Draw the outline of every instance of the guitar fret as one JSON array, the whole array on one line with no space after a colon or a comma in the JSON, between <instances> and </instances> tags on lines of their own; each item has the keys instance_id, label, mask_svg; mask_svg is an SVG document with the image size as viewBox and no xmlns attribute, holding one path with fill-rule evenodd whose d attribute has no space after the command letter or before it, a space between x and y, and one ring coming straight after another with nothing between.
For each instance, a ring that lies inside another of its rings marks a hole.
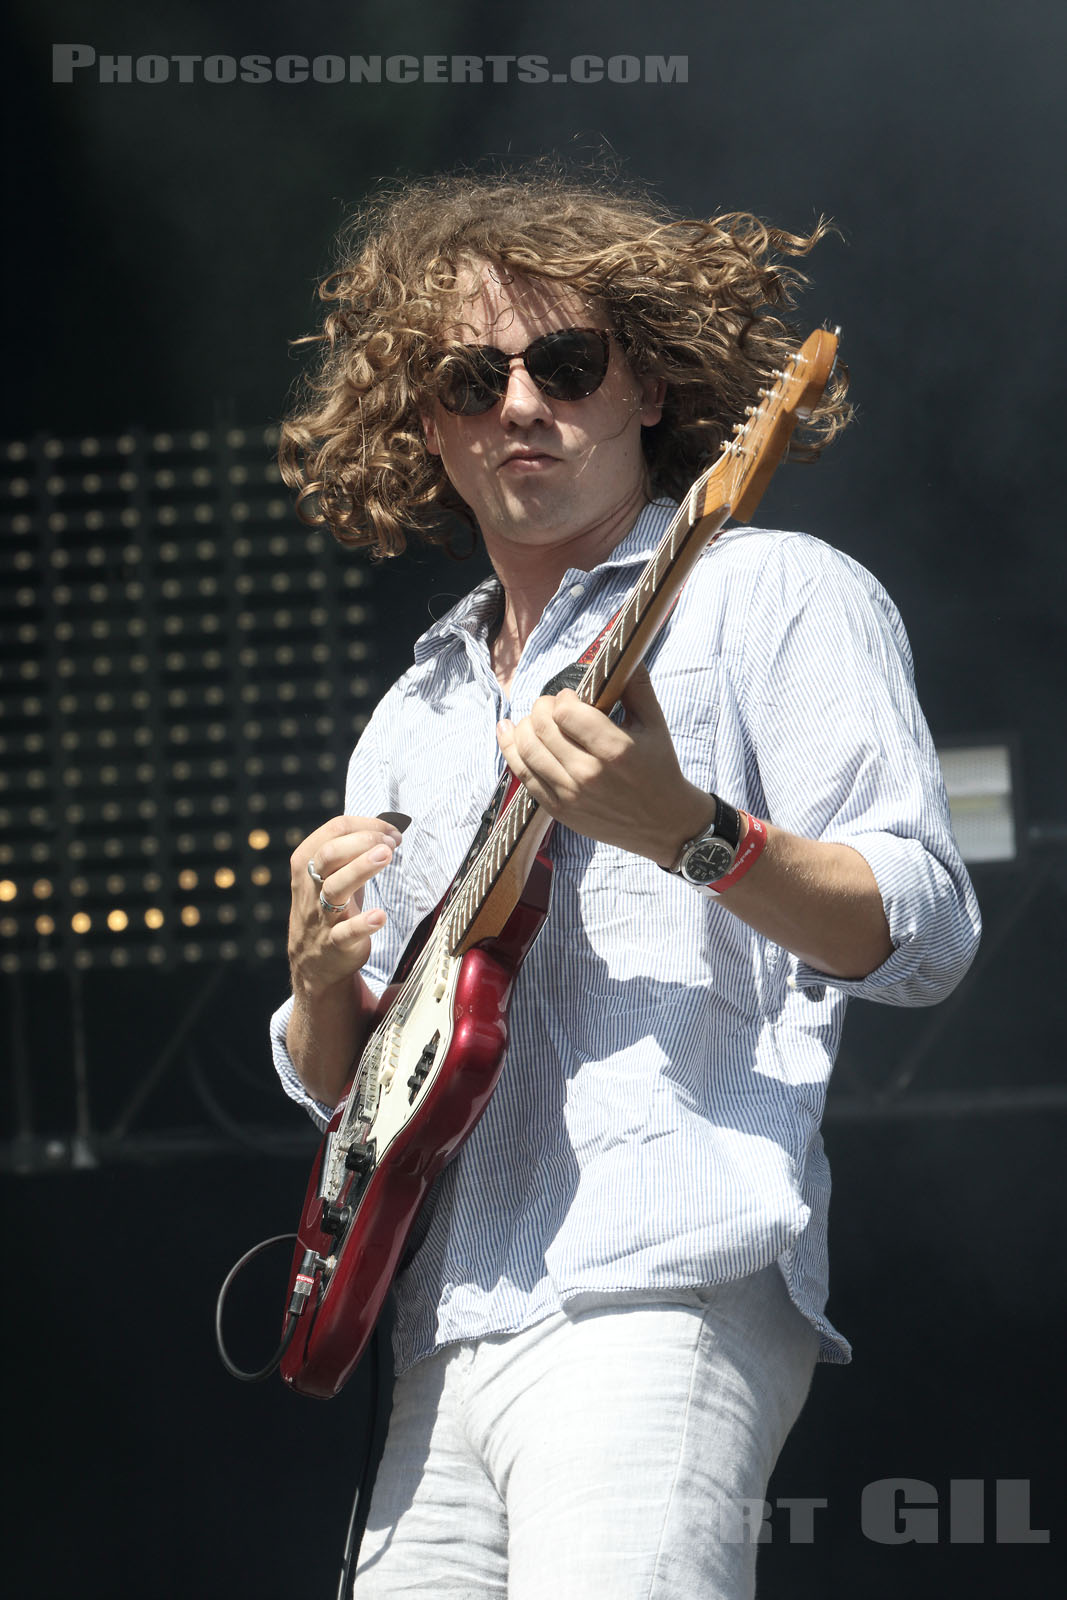
<instances>
[{"instance_id":1,"label":"guitar fret","mask_svg":"<svg viewBox=\"0 0 1067 1600\"><path fill-rule=\"evenodd\" d=\"M523 832L538 808L529 792L520 787L489 835L471 866L464 882L453 897L447 931L447 946L454 950L469 929L507 863Z\"/></svg>"}]
</instances>

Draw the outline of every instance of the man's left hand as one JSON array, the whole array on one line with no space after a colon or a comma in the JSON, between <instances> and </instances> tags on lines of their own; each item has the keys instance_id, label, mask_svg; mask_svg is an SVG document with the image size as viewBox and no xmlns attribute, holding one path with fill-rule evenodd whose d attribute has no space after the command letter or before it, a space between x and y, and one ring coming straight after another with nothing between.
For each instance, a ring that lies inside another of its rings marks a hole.
<instances>
[{"instance_id":1,"label":"man's left hand","mask_svg":"<svg viewBox=\"0 0 1067 1600\"><path fill-rule=\"evenodd\" d=\"M539 698L518 725L506 720L498 724L498 743L511 770L552 817L574 831L670 866L684 842L700 833L714 817L715 805L708 795L685 779L646 667L639 664L621 698L626 716L621 726L568 690Z\"/></svg>"}]
</instances>

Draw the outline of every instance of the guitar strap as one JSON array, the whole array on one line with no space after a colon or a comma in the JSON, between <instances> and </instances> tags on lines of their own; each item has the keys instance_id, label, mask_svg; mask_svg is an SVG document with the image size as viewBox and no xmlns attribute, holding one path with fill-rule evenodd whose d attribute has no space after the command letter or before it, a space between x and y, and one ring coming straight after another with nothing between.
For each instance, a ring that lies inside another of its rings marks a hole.
<instances>
[{"instance_id":1,"label":"guitar strap","mask_svg":"<svg viewBox=\"0 0 1067 1600\"><path fill-rule=\"evenodd\" d=\"M555 695L565 688L577 689L585 674L585 669L595 657L602 643L621 614L622 608L619 608L594 641L579 658L552 677L542 688L542 695Z\"/></svg>"},{"instance_id":2,"label":"guitar strap","mask_svg":"<svg viewBox=\"0 0 1067 1600\"><path fill-rule=\"evenodd\" d=\"M452 881L451 887L443 905L447 905L448 901L460 885L495 825L509 791L512 780L511 770L506 767L481 818L472 843L458 871Z\"/></svg>"},{"instance_id":3,"label":"guitar strap","mask_svg":"<svg viewBox=\"0 0 1067 1600\"><path fill-rule=\"evenodd\" d=\"M577 689L585 674L585 669L594 659L607 636L622 613L621 606L604 627L592 643L575 662L564 668L546 683L542 690L543 695L553 695L565 688ZM655 635L657 639L682 594L680 588Z\"/></svg>"}]
</instances>

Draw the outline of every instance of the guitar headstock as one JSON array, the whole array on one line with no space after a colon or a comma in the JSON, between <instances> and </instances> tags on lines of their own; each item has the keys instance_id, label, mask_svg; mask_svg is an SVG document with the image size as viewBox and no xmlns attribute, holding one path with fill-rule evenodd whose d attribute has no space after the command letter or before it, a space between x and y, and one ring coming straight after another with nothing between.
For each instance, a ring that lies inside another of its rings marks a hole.
<instances>
[{"instance_id":1,"label":"guitar headstock","mask_svg":"<svg viewBox=\"0 0 1067 1600\"><path fill-rule=\"evenodd\" d=\"M736 425L732 437L700 484L702 504L699 515L710 514L713 509L728 506L731 517L746 522L755 509L768 482L784 454L793 428L816 408L833 373L838 345L837 333L824 329L813 332L780 372L771 388L761 390L759 405L750 408L744 422Z\"/></svg>"}]
</instances>

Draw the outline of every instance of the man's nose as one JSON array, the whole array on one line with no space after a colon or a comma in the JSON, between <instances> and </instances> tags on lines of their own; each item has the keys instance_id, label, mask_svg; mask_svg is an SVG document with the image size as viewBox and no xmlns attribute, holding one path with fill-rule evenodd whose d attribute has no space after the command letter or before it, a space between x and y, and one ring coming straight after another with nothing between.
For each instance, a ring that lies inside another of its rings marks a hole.
<instances>
[{"instance_id":1,"label":"man's nose","mask_svg":"<svg viewBox=\"0 0 1067 1600\"><path fill-rule=\"evenodd\" d=\"M552 420L553 414L546 398L536 384L526 368L520 355L515 355L510 361L508 383L502 403L501 420L527 425L533 420Z\"/></svg>"}]
</instances>

